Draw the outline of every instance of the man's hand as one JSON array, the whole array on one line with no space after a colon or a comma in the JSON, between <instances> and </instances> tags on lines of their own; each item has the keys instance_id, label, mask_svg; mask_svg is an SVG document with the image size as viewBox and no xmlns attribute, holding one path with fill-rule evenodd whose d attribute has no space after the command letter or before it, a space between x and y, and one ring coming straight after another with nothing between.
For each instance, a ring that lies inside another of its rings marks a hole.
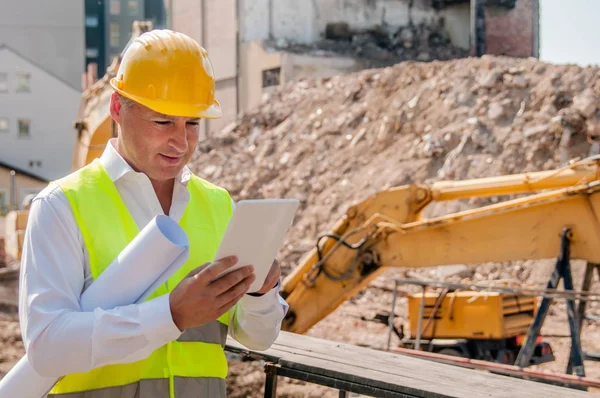
<instances>
[{"instance_id":1,"label":"man's hand","mask_svg":"<svg viewBox=\"0 0 600 398\"><path fill-rule=\"evenodd\" d=\"M264 294L271 290L278 283L281 273L281 268L279 263L276 258L273 263L262 287L257 291L252 293L260 295Z\"/></svg>"},{"instance_id":2,"label":"man's hand","mask_svg":"<svg viewBox=\"0 0 600 398\"><path fill-rule=\"evenodd\" d=\"M187 328L199 326L208 323L217 319L233 306L243 297L255 279L252 266L245 266L218 279L214 280L219 274L237 263L237 258L233 256L224 258L214 262L206 264L196 269L183 279L171 293L169 298L172 317L175 324L181 331Z\"/></svg>"}]
</instances>

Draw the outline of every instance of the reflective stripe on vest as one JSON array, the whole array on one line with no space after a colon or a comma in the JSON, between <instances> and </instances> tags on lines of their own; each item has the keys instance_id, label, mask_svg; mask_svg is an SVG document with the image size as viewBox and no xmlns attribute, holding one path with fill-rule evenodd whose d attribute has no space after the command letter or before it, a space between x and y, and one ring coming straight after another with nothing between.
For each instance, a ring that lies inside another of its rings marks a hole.
<instances>
[{"instance_id":1,"label":"reflective stripe on vest","mask_svg":"<svg viewBox=\"0 0 600 398\"><path fill-rule=\"evenodd\" d=\"M146 379L125 386L117 387L111 387L83 392L78 393L58 394L52 396L56 398L108 398L125 397L140 398L169 396L169 383L168 379ZM174 389L176 397L224 397L226 393L226 387L225 380L220 378L188 378L174 377Z\"/></svg>"},{"instance_id":2,"label":"reflective stripe on vest","mask_svg":"<svg viewBox=\"0 0 600 398\"><path fill-rule=\"evenodd\" d=\"M229 311L216 321L199 327L185 330L178 339L157 349L146 359L132 363L108 365L85 372L67 375L61 379L48 394L48 398L67 397L109 397L132 398L137 397L158 398L225 397L225 379L228 369L224 349L229 321ZM99 161L95 161L56 182L66 195L88 251L92 277L96 279L136 235L140 231L121 198L114 184ZM169 293L189 272L213 259L232 212L230 196L225 190L193 175L188 184L190 200L179 223L190 241L189 259L166 283L158 288L147 300ZM202 395L197 391L209 391L209 395Z\"/></svg>"},{"instance_id":3,"label":"reflective stripe on vest","mask_svg":"<svg viewBox=\"0 0 600 398\"><path fill-rule=\"evenodd\" d=\"M186 329L177 340L180 342L190 342L199 341L216 344L221 344L223 347L226 342L228 330L228 326L219 322L213 322L194 328Z\"/></svg>"}]
</instances>

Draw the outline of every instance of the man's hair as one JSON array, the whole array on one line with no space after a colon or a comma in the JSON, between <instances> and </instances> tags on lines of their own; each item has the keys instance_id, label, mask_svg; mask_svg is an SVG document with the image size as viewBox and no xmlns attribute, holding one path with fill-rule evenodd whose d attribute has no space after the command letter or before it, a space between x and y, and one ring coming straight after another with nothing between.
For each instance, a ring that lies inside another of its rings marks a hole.
<instances>
[{"instance_id":1,"label":"man's hair","mask_svg":"<svg viewBox=\"0 0 600 398\"><path fill-rule=\"evenodd\" d=\"M123 109L126 109L132 107L134 103L134 101L122 95L117 93L119 100Z\"/></svg>"}]
</instances>

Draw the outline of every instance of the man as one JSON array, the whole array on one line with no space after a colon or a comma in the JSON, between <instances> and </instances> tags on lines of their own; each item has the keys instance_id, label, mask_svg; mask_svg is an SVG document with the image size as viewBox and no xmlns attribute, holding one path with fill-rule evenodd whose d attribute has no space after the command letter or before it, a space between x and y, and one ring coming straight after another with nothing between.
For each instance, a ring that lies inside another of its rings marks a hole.
<instances>
[{"instance_id":1,"label":"man","mask_svg":"<svg viewBox=\"0 0 600 398\"><path fill-rule=\"evenodd\" d=\"M280 266L275 260L265 283L257 293L247 293L254 278L250 265L210 283L216 275L235 264L235 258L225 258L211 263L233 209L232 200L225 190L192 174L186 165L197 145L200 119L221 117L220 105L214 98L214 77L206 51L190 38L180 33L156 30L140 35L125 52L117 77L110 82L114 89L110 103L110 114L119 127L118 137L110 140L101 158L50 185L32 202L24 246L20 296L20 319L24 343L32 366L41 376L63 377L49 393L48 397L91 398L176 398L225 396L226 360L223 347L227 334L251 349L267 349L277 337L287 305L279 295ZM190 241L190 258L174 276L145 302L111 309L83 313L78 302L82 293L146 224L157 214L167 214L182 226Z\"/></svg>"}]
</instances>

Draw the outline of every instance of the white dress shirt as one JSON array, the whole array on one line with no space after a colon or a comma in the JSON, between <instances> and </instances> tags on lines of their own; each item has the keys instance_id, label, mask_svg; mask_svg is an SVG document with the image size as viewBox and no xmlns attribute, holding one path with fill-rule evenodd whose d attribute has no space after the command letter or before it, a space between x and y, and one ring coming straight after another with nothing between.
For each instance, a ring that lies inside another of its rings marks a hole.
<instances>
[{"instance_id":1,"label":"white dress shirt","mask_svg":"<svg viewBox=\"0 0 600 398\"><path fill-rule=\"evenodd\" d=\"M111 364L132 362L148 357L154 350L179 337L181 333L174 323L170 312L169 295L164 295L144 303L124 306L109 310L97 309L91 312L82 312L79 302L80 296L93 281L90 270L88 255L81 233L75 221L69 202L60 188L52 183L32 201L23 250L19 298L22 336L31 366L42 376L57 377L72 373L89 371L94 368ZM245 295L231 313L229 335L250 349L267 349L277 337L282 320L289 305L279 296L279 285L261 297ZM139 228L143 228L152 218L163 212L149 179L145 174L134 171L115 149L112 138L100 159ZM169 217L179 222L189 200L189 193L186 188L191 173L187 166L176 180Z\"/></svg>"}]
</instances>

